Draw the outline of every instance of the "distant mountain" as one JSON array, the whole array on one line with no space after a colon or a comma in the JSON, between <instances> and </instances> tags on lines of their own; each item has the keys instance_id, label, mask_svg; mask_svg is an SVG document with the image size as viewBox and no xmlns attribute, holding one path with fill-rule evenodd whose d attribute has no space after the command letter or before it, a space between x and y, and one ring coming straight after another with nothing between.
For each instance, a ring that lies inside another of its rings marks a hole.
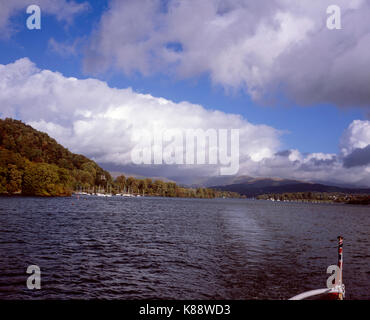
<instances>
[{"instance_id":1,"label":"distant mountain","mask_svg":"<svg viewBox=\"0 0 370 320\"><path fill-rule=\"evenodd\" d=\"M226 176L204 177L200 177L196 178L192 177L189 177L189 182L183 181L182 180L182 183L186 183L194 187L203 186L207 187L214 186L224 186L233 184L246 183L255 179L255 178L249 176L243 175L241 176ZM173 180L178 180L182 179L183 180L183 177L178 179L174 176Z\"/></svg>"},{"instance_id":2,"label":"distant mountain","mask_svg":"<svg viewBox=\"0 0 370 320\"><path fill-rule=\"evenodd\" d=\"M353 188L341 187L316 183L310 183L294 180L282 179L260 178L252 179L254 178L246 178L242 182L225 185L214 185L210 187L217 190L237 192L248 197L254 197L259 195L272 193L277 194L282 193L305 192L337 192L353 194L370 194L370 188Z\"/></svg>"},{"instance_id":3,"label":"distant mountain","mask_svg":"<svg viewBox=\"0 0 370 320\"><path fill-rule=\"evenodd\" d=\"M268 186L279 186L283 185L304 183L306 182L291 179L273 178L258 178L245 175L241 176L220 176L214 177L200 178L193 183L194 186L202 186L213 187L215 186L219 187L221 186L240 185L242 184L261 187Z\"/></svg>"}]
</instances>

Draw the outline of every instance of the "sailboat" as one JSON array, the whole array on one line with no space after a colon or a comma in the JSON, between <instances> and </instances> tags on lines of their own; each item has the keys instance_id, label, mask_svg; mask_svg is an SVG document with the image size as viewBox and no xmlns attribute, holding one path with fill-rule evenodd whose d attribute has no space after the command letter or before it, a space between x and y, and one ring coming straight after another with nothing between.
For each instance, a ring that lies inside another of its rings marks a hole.
<instances>
[{"instance_id":1,"label":"sailboat","mask_svg":"<svg viewBox=\"0 0 370 320\"><path fill-rule=\"evenodd\" d=\"M106 197L112 197L112 191L111 193L112 188L110 184L109 186L107 182L107 192L103 195Z\"/></svg>"},{"instance_id":2,"label":"sailboat","mask_svg":"<svg viewBox=\"0 0 370 320\"><path fill-rule=\"evenodd\" d=\"M124 186L124 188L123 193L116 194L116 196L129 197L133 197L135 196L131 194L129 189L127 193L126 188L126 186Z\"/></svg>"},{"instance_id":3,"label":"sailboat","mask_svg":"<svg viewBox=\"0 0 370 320\"><path fill-rule=\"evenodd\" d=\"M106 196L104 195L106 194L102 193L101 188L99 185L97 192L96 191L95 195L101 197Z\"/></svg>"}]
</instances>

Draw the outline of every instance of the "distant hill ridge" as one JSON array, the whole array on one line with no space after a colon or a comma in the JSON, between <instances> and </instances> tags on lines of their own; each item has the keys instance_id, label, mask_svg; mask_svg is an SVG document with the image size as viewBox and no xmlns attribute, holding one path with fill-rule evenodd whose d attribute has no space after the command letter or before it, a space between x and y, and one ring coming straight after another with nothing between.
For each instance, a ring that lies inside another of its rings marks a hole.
<instances>
[{"instance_id":1,"label":"distant hill ridge","mask_svg":"<svg viewBox=\"0 0 370 320\"><path fill-rule=\"evenodd\" d=\"M275 178L245 178L240 180L244 182L222 185L215 185L210 187L219 190L236 192L249 197L254 197L259 195L273 193L277 194L282 193L307 192L336 192L352 194L370 194L370 188L350 188L314 183L304 182L296 180L292 180Z\"/></svg>"}]
</instances>

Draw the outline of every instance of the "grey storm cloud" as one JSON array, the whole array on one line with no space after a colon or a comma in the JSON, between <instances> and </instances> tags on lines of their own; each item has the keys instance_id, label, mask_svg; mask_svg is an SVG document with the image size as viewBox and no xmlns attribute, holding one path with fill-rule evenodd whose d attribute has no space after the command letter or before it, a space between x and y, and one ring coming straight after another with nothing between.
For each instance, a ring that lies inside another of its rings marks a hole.
<instances>
[{"instance_id":1,"label":"grey storm cloud","mask_svg":"<svg viewBox=\"0 0 370 320\"><path fill-rule=\"evenodd\" d=\"M317 103L330 103L340 106L370 108L370 73L367 68L370 64L370 25L367 20L370 15L370 2L363 0L336 0L335 4L341 8L342 30L329 30L326 26L328 6L333 4L331 0L314 1L310 0L237 0L189 0L185 1L173 0L166 1L164 6L161 0L125 1L113 0L110 4L110 9L104 13L99 24L92 34L85 56L84 66L87 72L102 72L101 68L106 69L113 68L129 75L136 72L146 75L157 73L165 73L178 78L188 78L208 74L212 83L223 86L226 90L245 90L255 100L262 101L282 93L289 99L303 105L309 105Z\"/></svg>"},{"instance_id":2,"label":"grey storm cloud","mask_svg":"<svg viewBox=\"0 0 370 320\"><path fill-rule=\"evenodd\" d=\"M275 155L277 156L288 157L291 153L293 151L289 150L284 150L277 152Z\"/></svg>"},{"instance_id":3,"label":"grey storm cloud","mask_svg":"<svg viewBox=\"0 0 370 320\"><path fill-rule=\"evenodd\" d=\"M337 157L333 157L332 159L311 159L307 162L302 164L300 168L300 170L305 171L314 171L318 169L316 168L320 168L321 170L326 167L327 168L331 168L334 164L338 163L338 161Z\"/></svg>"},{"instance_id":4,"label":"grey storm cloud","mask_svg":"<svg viewBox=\"0 0 370 320\"><path fill-rule=\"evenodd\" d=\"M320 167L327 166L331 166L338 161L336 157L331 158L333 159L312 159L310 160L310 164L313 166Z\"/></svg>"},{"instance_id":5,"label":"grey storm cloud","mask_svg":"<svg viewBox=\"0 0 370 320\"><path fill-rule=\"evenodd\" d=\"M343 163L344 167L349 168L358 166L362 166L369 165L370 163L370 143L367 147L363 148L358 148L354 150L351 154L344 158Z\"/></svg>"}]
</instances>

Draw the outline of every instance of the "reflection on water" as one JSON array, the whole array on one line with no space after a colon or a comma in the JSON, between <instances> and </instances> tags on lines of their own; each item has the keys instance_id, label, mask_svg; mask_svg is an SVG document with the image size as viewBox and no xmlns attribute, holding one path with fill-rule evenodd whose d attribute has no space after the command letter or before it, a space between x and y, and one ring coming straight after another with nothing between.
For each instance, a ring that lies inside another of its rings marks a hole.
<instances>
[{"instance_id":1,"label":"reflection on water","mask_svg":"<svg viewBox=\"0 0 370 320\"><path fill-rule=\"evenodd\" d=\"M344 235L344 282L346 286L346 297L352 299L370 299L370 242L370 207L358 206L287 203L276 203L261 201L223 199L213 200L146 198L135 199L125 198L114 198L83 197L78 198L0 198L0 299L56 298L61 299L235 299L285 299L306 290L326 287L326 267L337 262L336 236ZM42 290L28 291L26 284L26 269L31 263L41 267Z\"/></svg>"}]
</instances>

